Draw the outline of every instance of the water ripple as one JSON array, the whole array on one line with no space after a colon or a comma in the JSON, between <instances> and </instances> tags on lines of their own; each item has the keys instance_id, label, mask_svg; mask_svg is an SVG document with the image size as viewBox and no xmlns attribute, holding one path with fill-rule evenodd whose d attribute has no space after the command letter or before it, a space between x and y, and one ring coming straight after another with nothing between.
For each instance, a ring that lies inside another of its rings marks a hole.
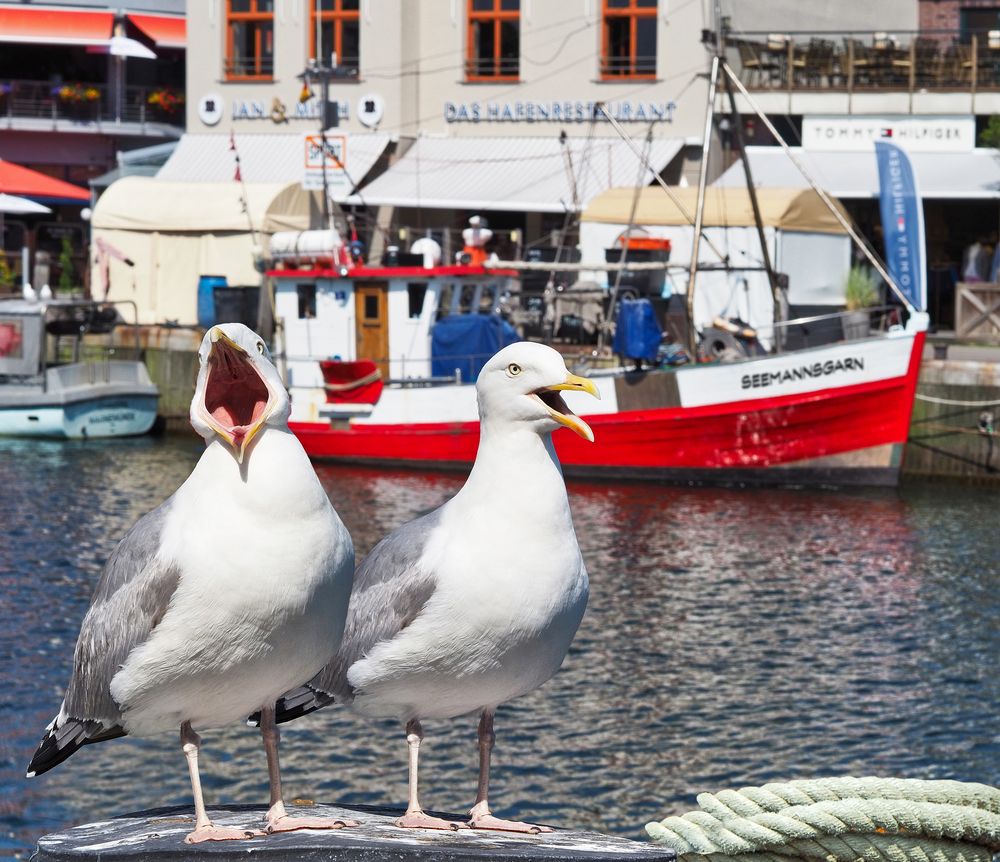
<instances>
[{"instance_id":1,"label":"water ripple","mask_svg":"<svg viewBox=\"0 0 1000 862\"><path fill-rule=\"evenodd\" d=\"M644 821L691 808L697 791L775 780L853 773L1000 782L1000 676L1000 570L995 516L1000 495L989 490L932 486L885 492L747 491L572 483L571 505L592 581L592 603L562 671L542 689L500 709L492 800L502 816L525 817L639 837ZM78 627L104 560L127 527L180 485L201 451L193 439L74 443L0 442L0 515L4 528L0 564L0 855L26 857L38 834L112 813L190 801L184 761L175 738L124 740L86 748L53 772L32 781L22 779L24 767L62 696ZM331 708L289 725L282 738L287 796L353 803L402 803L406 796L405 745L400 727ZM323 467L319 475L363 553L391 528L438 505L460 487L461 477ZM428 723L421 796L432 808L464 810L476 794L475 718ZM204 734L203 776L208 803L263 802L267 794L263 754L256 731L236 726Z\"/></svg>"}]
</instances>

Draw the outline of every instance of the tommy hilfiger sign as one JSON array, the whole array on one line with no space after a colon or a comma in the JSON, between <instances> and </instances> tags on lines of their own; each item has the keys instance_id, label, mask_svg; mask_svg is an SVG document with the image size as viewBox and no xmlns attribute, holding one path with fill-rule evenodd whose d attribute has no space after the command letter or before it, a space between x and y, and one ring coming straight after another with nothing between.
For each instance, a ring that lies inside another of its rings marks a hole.
<instances>
[{"instance_id":1,"label":"tommy hilfiger sign","mask_svg":"<svg viewBox=\"0 0 1000 862\"><path fill-rule=\"evenodd\" d=\"M805 116L802 121L802 144L805 149L833 151L871 151L874 142L880 140L893 143L908 151L943 152L967 152L975 148L975 118L971 116L886 116Z\"/></svg>"}]
</instances>

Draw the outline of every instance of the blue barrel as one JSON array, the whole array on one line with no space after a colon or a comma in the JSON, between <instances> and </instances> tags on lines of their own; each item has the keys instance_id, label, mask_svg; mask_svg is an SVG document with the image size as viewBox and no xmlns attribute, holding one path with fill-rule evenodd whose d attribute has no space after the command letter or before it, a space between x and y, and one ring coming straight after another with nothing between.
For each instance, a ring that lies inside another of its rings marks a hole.
<instances>
[{"instance_id":1,"label":"blue barrel","mask_svg":"<svg viewBox=\"0 0 1000 862\"><path fill-rule=\"evenodd\" d=\"M208 275L203 275L199 278L197 298L197 320L199 327L208 328L216 324L216 312L214 296L215 287L227 287L227 280L226 276Z\"/></svg>"}]
</instances>

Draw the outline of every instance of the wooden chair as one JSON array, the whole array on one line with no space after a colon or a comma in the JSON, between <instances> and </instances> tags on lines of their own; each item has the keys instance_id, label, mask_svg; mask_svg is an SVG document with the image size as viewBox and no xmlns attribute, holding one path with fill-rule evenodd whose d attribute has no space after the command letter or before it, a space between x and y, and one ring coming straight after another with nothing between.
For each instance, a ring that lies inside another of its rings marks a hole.
<instances>
[{"instance_id":1,"label":"wooden chair","mask_svg":"<svg viewBox=\"0 0 1000 862\"><path fill-rule=\"evenodd\" d=\"M845 74L853 74L853 80L855 84L872 84L876 69L876 65L871 47L856 38L844 37L845 54L844 67Z\"/></svg>"},{"instance_id":2,"label":"wooden chair","mask_svg":"<svg viewBox=\"0 0 1000 862\"><path fill-rule=\"evenodd\" d=\"M825 85L832 85L834 79L840 75L836 60L834 42L818 38L811 38L803 56L801 69L797 69L803 82L806 86L819 87Z\"/></svg>"},{"instance_id":3,"label":"wooden chair","mask_svg":"<svg viewBox=\"0 0 1000 862\"><path fill-rule=\"evenodd\" d=\"M748 87L760 86L764 83L772 83L779 70L777 64L765 57L759 45L745 40L738 40L737 47L741 66L745 76L744 81Z\"/></svg>"},{"instance_id":4,"label":"wooden chair","mask_svg":"<svg viewBox=\"0 0 1000 862\"><path fill-rule=\"evenodd\" d=\"M940 86L942 82L943 60L937 39L919 36L914 39L914 56L915 70L914 77L916 86L922 88L931 88Z\"/></svg>"}]
</instances>

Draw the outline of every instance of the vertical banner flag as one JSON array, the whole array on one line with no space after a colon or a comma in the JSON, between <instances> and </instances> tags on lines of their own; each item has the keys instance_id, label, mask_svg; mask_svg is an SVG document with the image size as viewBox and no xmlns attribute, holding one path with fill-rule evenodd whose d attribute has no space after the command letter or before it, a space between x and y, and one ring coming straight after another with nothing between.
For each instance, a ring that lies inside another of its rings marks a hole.
<instances>
[{"instance_id":1,"label":"vertical banner flag","mask_svg":"<svg viewBox=\"0 0 1000 862\"><path fill-rule=\"evenodd\" d=\"M893 143L876 141L875 146L880 188L880 210L884 236L886 261L891 276L916 309L926 310L925 239L922 202L918 192L910 159L902 149Z\"/></svg>"}]
</instances>

